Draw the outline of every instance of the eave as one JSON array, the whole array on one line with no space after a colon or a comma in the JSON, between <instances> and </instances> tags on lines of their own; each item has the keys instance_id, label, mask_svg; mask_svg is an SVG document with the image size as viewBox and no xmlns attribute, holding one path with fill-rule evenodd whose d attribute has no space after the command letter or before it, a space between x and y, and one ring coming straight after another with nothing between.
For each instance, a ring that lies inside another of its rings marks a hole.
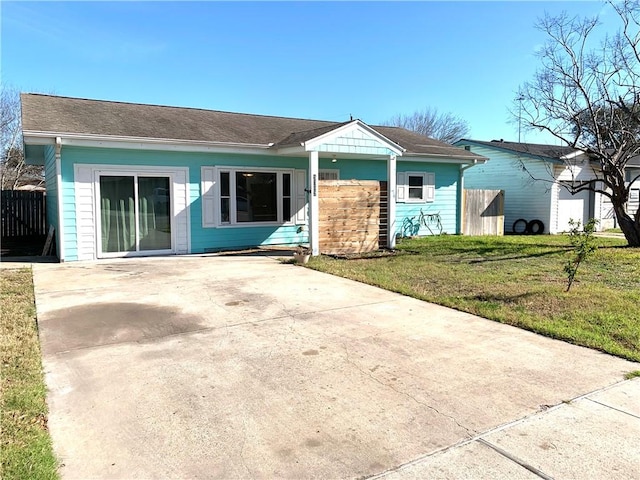
<instances>
[{"instance_id":1,"label":"eave","mask_svg":"<svg viewBox=\"0 0 640 480\"><path fill-rule=\"evenodd\" d=\"M468 164L484 164L490 159L480 155L476 156L456 155L448 155L416 153L405 153L402 159L404 161L416 161L424 162L426 161L434 163L445 163Z\"/></svg>"},{"instance_id":2,"label":"eave","mask_svg":"<svg viewBox=\"0 0 640 480\"><path fill-rule=\"evenodd\" d=\"M168 139L141 137L131 137L87 134L25 131L23 133L23 140L25 145L54 145L57 137L61 138L63 145L85 147L116 148L120 149L177 151L190 152L245 153L261 155L274 155L274 151L270 150L271 144L251 144L203 141L179 139Z\"/></svg>"},{"instance_id":3,"label":"eave","mask_svg":"<svg viewBox=\"0 0 640 480\"><path fill-rule=\"evenodd\" d=\"M555 164L564 164L564 161L559 158L555 158L542 155L538 155L524 152L520 152L515 150L503 147L496 145L488 145L484 143L479 143L472 140L467 140L466 139L456 142L456 147L458 143L474 145L481 148L494 149L503 152L508 153L515 156L523 156L528 158L547 162Z\"/></svg>"}]
</instances>

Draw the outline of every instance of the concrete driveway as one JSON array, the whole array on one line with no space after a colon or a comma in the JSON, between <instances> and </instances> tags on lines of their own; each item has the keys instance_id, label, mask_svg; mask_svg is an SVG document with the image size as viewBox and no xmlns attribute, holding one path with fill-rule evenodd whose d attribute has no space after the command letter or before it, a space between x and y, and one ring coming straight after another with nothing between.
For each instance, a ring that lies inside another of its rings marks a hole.
<instances>
[{"instance_id":1,"label":"concrete driveway","mask_svg":"<svg viewBox=\"0 0 640 480\"><path fill-rule=\"evenodd\" d=\"M358 283L282 263L270 256L192 256L122 260L60 265L34 265L36 300L50 405L49 425L65 478L360 478L380 475L392 478L591 478L640 476L638 441L640 435L640 380L623 381L623 374L640 368L637 364Z\"/></svg>"}]
</instances>

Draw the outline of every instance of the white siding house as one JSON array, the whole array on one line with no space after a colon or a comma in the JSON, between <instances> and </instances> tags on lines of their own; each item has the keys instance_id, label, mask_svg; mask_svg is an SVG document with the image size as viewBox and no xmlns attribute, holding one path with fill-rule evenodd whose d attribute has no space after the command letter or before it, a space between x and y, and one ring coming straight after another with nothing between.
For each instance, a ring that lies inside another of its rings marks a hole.
<instances>
[{"instance_id":1,"label":"white siding house","mask_svg":"<svg viewBox=\"0 0 640 480\"><path fill-rule=\"evenodd\" d=\"M563 181L577 181L593 179L595 175L592 165L581 155L576 155L573 149L566 147L499 141L488 142L462 139L455 144L489 158L487 163L470 168L465 174L465 188L474 189L499 189L505 192L504 209L506 234L512 232L514 223L521 218L527 221L538 220L544 224L544 233L559 233L569 230L569 219L578 220L583 224L593 217L600 221L598 229L613 227L613 213L610 205L602 195L587 191L572 194L559 183ZM573 165L567 167L566 159Z\"/></svg>"}]
</instances>

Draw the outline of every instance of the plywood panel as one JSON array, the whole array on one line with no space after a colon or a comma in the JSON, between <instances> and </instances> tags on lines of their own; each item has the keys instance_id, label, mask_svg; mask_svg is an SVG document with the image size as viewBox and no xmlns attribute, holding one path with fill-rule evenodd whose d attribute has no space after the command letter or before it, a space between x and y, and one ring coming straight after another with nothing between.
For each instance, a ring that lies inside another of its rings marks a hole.
<instances>
[{"instance_id":1,"label":"plywood panel","mask_svg":"<svg viewBox=\"0 0 640 480\"><path fill-rule=\"evenodd\" d=\"M345 254L362 253L376 250L386 244L386 203L387 197L386 182L354 180L342 181L328 180L319 182L319 219L320 249L323 254Z\"/></svg>"}]
</instances>

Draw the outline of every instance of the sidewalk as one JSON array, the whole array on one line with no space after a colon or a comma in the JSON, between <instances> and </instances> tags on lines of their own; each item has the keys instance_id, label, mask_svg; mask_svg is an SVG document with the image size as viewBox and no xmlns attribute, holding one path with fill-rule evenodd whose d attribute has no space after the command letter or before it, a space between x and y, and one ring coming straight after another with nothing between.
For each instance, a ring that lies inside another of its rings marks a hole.
<instances>
[{"instance_id":1,"label":"sidewalk","mask_svg":"<svg viewBox=\"0 0 640 480\"><path fill-rule=\"evenodd\" d=\"M477 436L472 439L373 477L388 480L428 478L490 478L494 480L519 478L568 479L640 478L640 377L612 386L513 422Z\"/></svg>"}]
</instances>

